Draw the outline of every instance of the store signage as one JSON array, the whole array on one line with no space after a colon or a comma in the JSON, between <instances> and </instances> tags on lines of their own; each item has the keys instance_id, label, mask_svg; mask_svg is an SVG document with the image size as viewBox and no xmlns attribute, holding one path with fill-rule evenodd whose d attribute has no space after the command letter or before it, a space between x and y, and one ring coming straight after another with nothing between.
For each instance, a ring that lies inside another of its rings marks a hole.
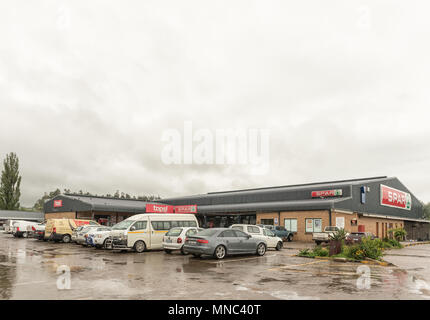
<instances>
[{"instance_id":1,"label":"store signage","mask_svg":"<svg viewBox=\"0 0 430 320\"><path fill-rule=\"evenodd\" d=\"M53 205L54 208L62 207L63 206L62 201L63 200L54 200Z\"/></svg>"},{"instance_id":2,"label":"store signage","mask_svg":"<svg viewBox=\"0 0 430 320\"><path fill-rule=\"evenodd\" d=\"M189 213L193 214L197 213L197 205L183 205L181 206L174 206L174 213Z\"/></svg>"},{"instance_id":3,"label":"store signage","mask_svg":"<svg viewBox=\"0 0 430 320\"><path fill-rule=\"evenodd\" d=\"M173 206L169 205L153 204L147 204L146 207L146 212L149 213L173 213Z\"/></svg>"},{"instance_id":4,"label":"store signage","mask_svg":"<svg viewBox=\"0 0 430 320\"><path fill-rule=\"evenodd\" d=\"M329 197L342 196L342 189L334 189L332 190L314 191L313 190L311 194L312 198L321 197Z\"/></svg>"},{"instance_id":5,"label":"store signage","mask_svg":"<svg viewBox=\"0 0 430 320\"><path fill-rule=\"evenodd\" d=\"M381 205L398 208L407 210L411 210L411 197L410 193L409 193L392 188L381 184L380 187L380 197Z\"/></svg>"}]
</instances>

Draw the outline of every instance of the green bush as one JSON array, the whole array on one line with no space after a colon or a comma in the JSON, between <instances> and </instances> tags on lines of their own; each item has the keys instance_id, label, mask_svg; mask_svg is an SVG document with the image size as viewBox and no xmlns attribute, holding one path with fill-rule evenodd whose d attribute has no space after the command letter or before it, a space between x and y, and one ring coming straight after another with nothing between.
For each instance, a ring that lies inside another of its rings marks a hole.
<instances>
[{"instance_id":1,"label":"green bush","mask_svg":"<svg viewBox=\"0 0 430 320\"><path fill-rule=\"evenodd\" d=\"M383 245L384 245L383 249L394 248L401 248L403 247L400 242L395 239L389 239L386 241L384 241Z\"/></svg>"},{"instance_id":2,"label":"green bush","mask_svg":"<svg viewBox=\"0 0 430 320\"><path fill-rule=\"evenodd\" d=\"M402 228L395 228L397 229L392 229L388 230L388 233L393 234L395 239L398 241L404 240L407 234L406 230Z\"/></svg>"},{"instance_id":3,"label":"green bush","mask_svg":"<svg viewBox=\"0 0 430 320\"><path fill-rule=\"evenodd\" d=\"M345 246L343 250L343 253L346 257L357 260L363 260L365 257L365 252L364 252L359 244L354 244L356 245L349 246Z\"/></svg>"},{"instance_id":4,"label":"green bush","mask_svg":"<svg viewBox=\"0 0 430 320\"><path fill-rule=\"evenodd\" d=\"M329 235L330 240L337 241L342 241L346 238L347 232L346 233L345 229L342 228L340 229L334 233L332 234L334 235Z\"/></svg>"},{"instance_id":5,"label":"green bush","mask_svg":"<svg viewBox=\"0 0 430 320\"><path fill-rule=\"evenodd\" d=\"M367 257L373 259L380 259L383 253L382 250L386 244L390 244L384 242L380 239L373 239L373 240L369 237L364 237L360 243L344 248L344 252L347 257L358 260L362 260Z\"/></svg>"},{"instance_id":6,"label":"green bush","mask_svg":"<svg viewBox=\"0 0 430 320\"><path fill-rule=\"evenodd\" d=\"M329 255L329 251L325 248L323 248L320 246L316 246L313 250L313 254L316 256L324 257Z\"/></svg>"},{"instance_id":7,"label":"green bush","mask_svg":"<svg viewBox=\"0 0 430 320\"><path fill-rule=\"evenodd\" d=\"M381 240L379 239L375 239L373 240L369 237L365 237L367 238L363 238L360 244L361 249L364 251L366 257L374 259L380 259L383 253L382 252L382 247L383 245Z\"/></svg>"}]
</instances>

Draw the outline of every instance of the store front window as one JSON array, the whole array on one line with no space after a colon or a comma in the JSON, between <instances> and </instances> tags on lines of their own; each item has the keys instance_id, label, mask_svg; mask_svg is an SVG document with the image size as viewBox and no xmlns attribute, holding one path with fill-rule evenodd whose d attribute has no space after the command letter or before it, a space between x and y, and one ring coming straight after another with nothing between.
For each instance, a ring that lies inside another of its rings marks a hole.
<instances>
[{"instance_id":1,"label":"store front window","mask_svg":"<svg viewBox=\"0 0 430 320\"><path fill-rule=\"evenodd\" d=\"M306 231L307 233L318 232L322 232L322 219L318 218L314 219L309 218L305 219L305 225Z\"/></svg>"}]
</instances>

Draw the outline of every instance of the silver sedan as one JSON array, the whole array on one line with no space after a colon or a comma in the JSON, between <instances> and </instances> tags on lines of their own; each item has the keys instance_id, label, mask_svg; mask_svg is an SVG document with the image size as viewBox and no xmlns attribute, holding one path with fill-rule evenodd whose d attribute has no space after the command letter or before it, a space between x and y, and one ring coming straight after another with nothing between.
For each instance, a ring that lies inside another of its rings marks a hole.
<instances>
[{"instance_id":1,"label":"silver sedan","mask_svg":"<svg viewBox=\"0 0 430 320\"><path fill-rule=\"evenodd\" d=\"M185 251L194 255L195 257L199 257L203 255L211 255L218 259L223 259L226 255L243 254L255 254L262 256L266 253L267 243L263 240L255 238L241 231L228 228L212 228L210 229L206 229L194 235L187 237L184 246Z\"/></svg>"}]
</instances>

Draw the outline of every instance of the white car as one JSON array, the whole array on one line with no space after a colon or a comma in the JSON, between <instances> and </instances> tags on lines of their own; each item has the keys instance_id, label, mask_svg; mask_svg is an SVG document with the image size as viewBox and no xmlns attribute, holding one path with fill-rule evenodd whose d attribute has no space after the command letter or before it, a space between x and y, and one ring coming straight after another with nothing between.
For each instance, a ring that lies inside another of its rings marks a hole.
<instances>
[{"instance_id":1,"label":"white car","mask_svg":"<svg viewBox=\"0 0 430 320\"><path fill-rule=\"evenodd\" d=\"M277 250L281 250L283 246L283 242L281 238L277 237L271 230L254 225L242 224L235 224L229 227L235 229L236 229L244 232L252 236L252 237L266 241L267 245L267 248L274 248Z\"/></svg>"},{"instance_id":2,"label":"white car","mask_svg":"<svg viewBox=\"0 0 430 320\"><path fill-rule=\"evenodd\" d=\"M106 248L106 241L110 236L111 230L113 230L109 227L103 226L101 226L96 229L93 229L89 231L86 243L97 248Z\"/></svg>"},{"instance_id":3,"label":"white car","mask_svg":"<svg viewBox=\"0 0 430 320\"><path fill-rule=\"evenodd\" d=\"M29 227L31 231L33 227L34 229L38 224L38 222L24 221L14 221L12 227L12 233L14 237L20 237L27 238L33 232L29 231L28 232L28 227Z\"/></svg>"},{"instance_id":4,"label":"white car","mask_svg":"<svg viewBox=\"0 0 430 320\"><path fill-rule=\"evenodd\" d=\"M169 254L175 250L180 250L183 255L187 253L183 250L183 246L187 237L195 234L203 229L195 227L175 227L171 229L164 235L162 245L165 252Z\"/></svg>"},{"instance_id":5,"label":"white car","mask_svg":"<svg viewBox=\"0 0 430 320\"><path fill-rule=\"evenodd\" d=\"M86 237L88 237L89 232L90 232L95 229L96 229L100 226L86 226L77 232L75 239L76 244L80 244L84 246L86 246Z\"/></svg>"}]
</instances>

